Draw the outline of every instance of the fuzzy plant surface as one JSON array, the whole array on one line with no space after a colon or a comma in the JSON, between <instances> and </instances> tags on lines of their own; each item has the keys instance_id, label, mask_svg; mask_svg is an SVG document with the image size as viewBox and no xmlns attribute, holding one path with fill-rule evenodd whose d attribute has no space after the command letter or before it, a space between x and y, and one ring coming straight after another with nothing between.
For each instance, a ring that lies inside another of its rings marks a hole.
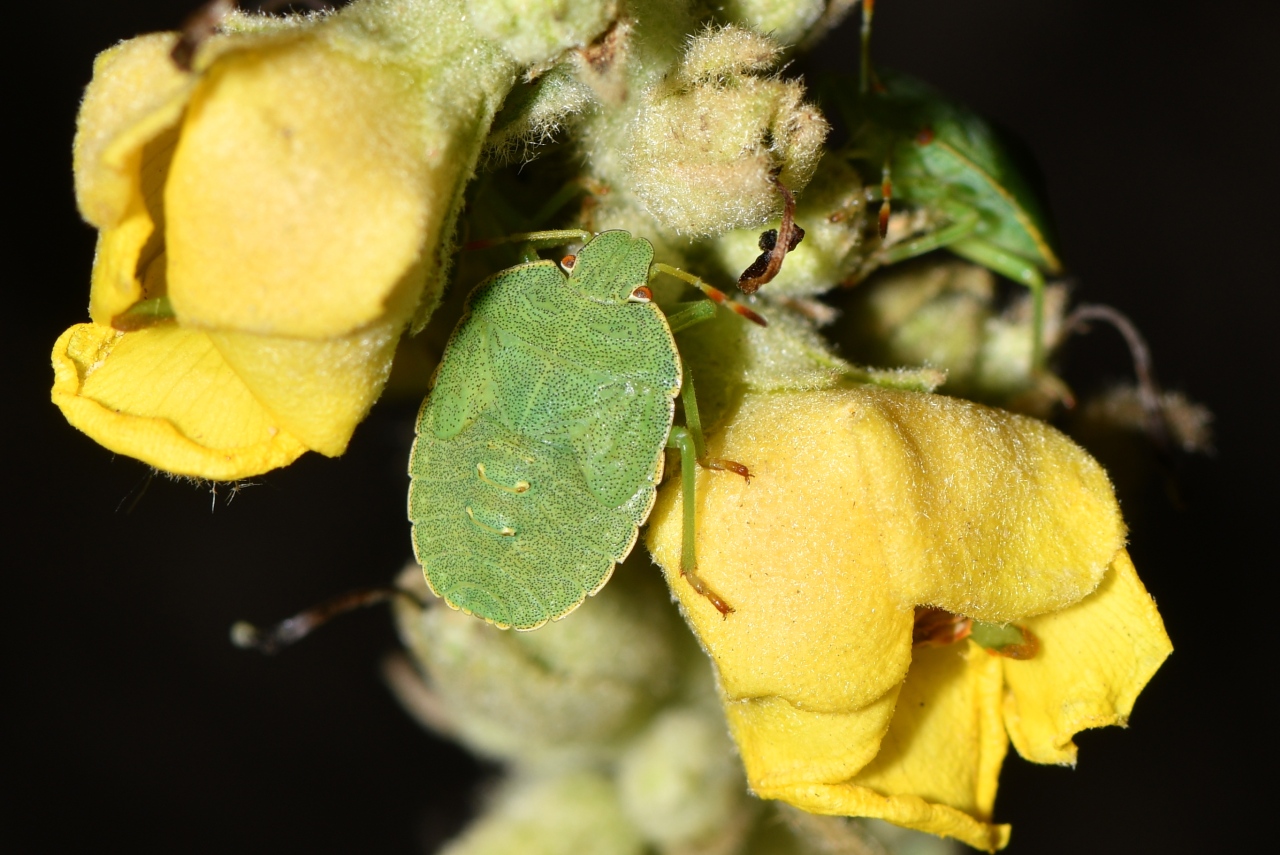
<instances>
[{"instance_id":1,"label":"fuzzy plant surface","mask_svg":"<svg viewBox=\"0 0 1280 855\"><path fill-rule=\"evenodd\" d=\"M1057 350L1078 325L1036 202L980 115L865 62L862 76L806 81L796 63L858 4L847 0L356 0L334 11L272 15L209 2L183 31L135 37L100 54L80 110L73 153L77 204L99 234L87 315L54 343L52 399L70 423L108 449L176 475L231 482L288 465L307 452L339 456L379 396L426 396L412 475L433 488L410 502L420 559L397 580L396 622L406 649L384 667L390 687L417 721L500 766L501 780L447 854L939 853L1004 848L1012 833L994 803L1008 747L1034 763L1074 765L1079 730L1126 723L1139 693L1173 648L1125 549L1127 530L1106 471L1048 420L1076 401L1053 367ZM1209 447L1208 412L1142 377L1081 409L1092 428L1130 431L1190 452ZM517 633L480 608L517 590L531 616ZM431 596L448 575L453 610ZM647 352L628 351L643 328Z\"/></svg>"}]
</instances>

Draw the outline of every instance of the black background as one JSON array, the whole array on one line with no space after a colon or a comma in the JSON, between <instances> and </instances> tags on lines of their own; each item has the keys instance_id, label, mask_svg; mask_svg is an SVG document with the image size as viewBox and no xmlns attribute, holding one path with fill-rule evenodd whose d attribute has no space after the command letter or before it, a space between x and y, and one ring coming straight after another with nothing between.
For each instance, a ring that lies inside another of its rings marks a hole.
<instances>
[{"instance_id":1,"label":"black background","mask_svg":"<svg viewBox=\"0 0 1280 855\"><path fill-rule=\"evenodd\" d=\"M396 645L386 614L378 609L350 617L275 660L238 652L227 641L227 628L238 617L268 622L351 586L384 582L410 557L403 492L414 405L380 404L340 461L309 455L234 498L148 476L146 466L108 453L68 426L48 400L50 345L66 326L84 320L94 235L74 211L69 158L75 111L94 54L121 38L178 24L189 2L66 2L9 10L4 31L7 207L4 448L4 790L0 844L6 852L44 852L107 844L143 851L417 851L435 845L464 822L480 769L465 753L422 732L403 715L380 683L376 663ZM1119 305L1147 332L1162 380L1208 403L1218 415L1216 458L1183 462L1180 509L1156 486L1123 494L1136 564L1161 608L1177 650L1140 699L1130 727L1081 734L1078 769L1035 767L1011 756L1003 776L997 818L1014 823L1013 853L1222 852L1257 841L1275 774L1272 642L1280 623L1272 614L1275 454L1265 438L1274 433L1276 179L1279 6L1267 2L1162 3L893 0L877 9L877 61L923 77L1018 133L1038 156L1079 297ZM1126 356L1109 334L1097 332L1072 348L1077 373L1125 374ZM848 26L819 58L852 71L857 51Z\"/></svg>"}]
</instances>

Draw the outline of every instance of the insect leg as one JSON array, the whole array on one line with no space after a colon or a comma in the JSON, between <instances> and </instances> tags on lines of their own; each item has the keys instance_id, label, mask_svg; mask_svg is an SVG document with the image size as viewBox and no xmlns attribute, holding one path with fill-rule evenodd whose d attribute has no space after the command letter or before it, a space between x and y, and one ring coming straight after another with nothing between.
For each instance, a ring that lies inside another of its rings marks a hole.
<instances>
[{"instance_id":1,"label":"insect leg","mask_svg":"<svg viewBox=\"0 0 1280 855\"><path fill-rule=\"evenodd\" d=\"M877 224L878 235L882 240L887 237L888 229L891 216L892 187L891 168L890 163L886 161L883 165L880 193L881 197L881 206L878 213Z\"/></svg>"},{"instance_id":2,"label":"insect leg","mask_svg":"<svg viewBox=\"0 0 1280 855\"><path fill-rule=\"evenodd\" d=\"M507 243L528 243L537 248L548 248L577 242L584 243L589 242L594 235L590 232L578 229L568 229L566 230L550 230L519 233L493 238L483 239L469 242L462 247L466 251L480 250Z\"/></svg>"},{"instance_id":3,"label":"insect leg","mask_svg":"<svg viewBox=\"0 0 1280 855\"><path fill-rule=\"evenodd\" d=\"M950 248L957 242L971 235L979 222L980 216L978 211L972 208L958 206L953 209L949 208L946 212L951 221L941 228L895 244L891 247L877 251L875 259L878 264L889 265L909 259L940 248Z\"/></svg>"},{"instance_id":4,"label":"insect leg","mask_svg":"<svg viewBox=\"0 0 1280 855\"><path fill-rule=\"evenodd\" d=\"M947 248L961 257L979 264L1026 286L1031 291L1032 309L1032 346L1031 369L1033 376L1045 372L1045 357L1043 339L1045 281L1042 273L1033 263L979 238L969 238L949 244Z\"/></svg>"},{"instance_id":5,"label":"insect leg","mask_svg":"<svg viewBox=\"0 0 1280 855\"><path fill-rule=\"evenodd\" d=\"M889 247L879 249L866 260L857 271L842 283L846 287L855 285L862 281L879 267L895 264L941 248L950 248L957 242L970 236L979 223L980 215L975 209L965 206L950 206L945 210L950 222L943 227L896 243Z\"/></svg>"},{"instance_id":6,"label":"insect leg","mask_svg":"<svg viewBox=\"0 0 1280 855\"><path fill-rule=\"evenodd\" d=\"M681 392L681 399L685 416L685 427L693 440L697 463L704 468L722 471L730 471L743 477L750 483L751 474L747 467L735 461L719 458L708 458L706 452L705 436L702 429L699 409L696 400L696 394L690 369L687 363L683 369L683 378Z\"/></svg>"},{"instance_id":7,"label":"insect leg","mask_svg":"<svg viewBox=\"0 0 1280 855\"><path fill-rule=\"evenodd\" d=\"M573 199L582 194L587 194L592 197L607 194L608 190L596 181L586 177L579 177L569 181L558 191L549 198L529 221L535 223L546 222L558 213Z\"/></svg>"},{"instance_id":8,"label":"insect leg","mask_svg":"<svg viewBox=\"0 0 1280 855\"><path fill-rule=\"evenodd\" d=\"M714 303L728 307L741 316L761 326L768 326L767 321L750 308L729 298L725 293L704 282L700 278L678 268L659 262L655 262L650 269L650 280L659 274L664 273L679 278L703 292Z\"/></svg>"},{"instance_id":9,"label":"insect leg","mask_svg":"<svg viewBox=\"0 0 1280 855\"><path fill-rule=\"evenodd\" d=\"M681 572L696 592L707 598L722 615L726 616L734 611L697 573L695 542L696 532L696 500L696 467L691 465L696 457L695 445L689 431L681 427L673 427L667 441L667 447L677 449L680 454L683 508L682 535Z\"/></svg>"},{"instance_id":10,"label":"insect leg","mask_svg":"<svg viewBox=\"0 0 1280 855\"><path fill-rule=\"evenodd\" d=\"M862 0L861 45L859 93L864 96L869 93L873 71L870 56L870 41L874 8L874 0Z\"/></svg>"},{"instance_id":11,"label":"insect leg","mask_svg":"<svg viewBox=\"0 0 1280 855\"><path fill-rule=\"evenodd\" d=\"M690 302L677 304L678 308L674 311L667 315L668 324L673 334L710 319L715 315L715 305L708 300L697 300Z\"/></svg>"}]
</instances>

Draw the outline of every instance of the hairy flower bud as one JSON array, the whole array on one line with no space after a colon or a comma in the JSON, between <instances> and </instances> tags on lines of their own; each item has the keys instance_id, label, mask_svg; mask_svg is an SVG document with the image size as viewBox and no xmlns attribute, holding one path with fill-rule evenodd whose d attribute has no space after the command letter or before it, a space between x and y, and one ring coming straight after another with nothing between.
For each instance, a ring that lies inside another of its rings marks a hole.
<instances>
[{"instance_id":1,"label":"hairy flower bud","mask_svg":"<svg viewBox=\"0 0 1280 855\"><path fill-rule=\"evenodd\" d=\"M592 757L606 751L631 734L675 687L680 674L679 647L682 631L646 561L638 557L619 568L609 585L575 612L572 619L549 623L533 632L508 632L435 602L425 609L401 603L397 615L401 635L426 679L427 688L438 700L446 731L480 754L524 765L556 765L568 758ZM401 581L426 594L420 567L412 566Z\"/></svg>"},{"instance_id":2,"label":"hairy flower bud","mask_svg":"<svg viewBox=\"0 0 1280 855\"><path fill-rule=\"evenodd\" d=\"M499 45L519 63L539 63L551 60L566 49L585 46L602 33L617 16L618 0L466 0L466 13L476 30Z\"/></svg>"},{"instance_id":3,"label":"hairy flower bud","mask_svg":"<svg viewBox=\"0 0 1280 855\"><path fill-rule=\"evenodd\" d=\"M676 76L645 91L643 104L628 129L623 156L634 191L657 222L681 234L706 235L760 224L782 207L775 180L793 189L805 186L816 167L829 126L817 108L804 102L802 84L759 75L777 59L778 46L766 37L740 28L708 29L692 40Z\"/></svg>"}]
</instances>

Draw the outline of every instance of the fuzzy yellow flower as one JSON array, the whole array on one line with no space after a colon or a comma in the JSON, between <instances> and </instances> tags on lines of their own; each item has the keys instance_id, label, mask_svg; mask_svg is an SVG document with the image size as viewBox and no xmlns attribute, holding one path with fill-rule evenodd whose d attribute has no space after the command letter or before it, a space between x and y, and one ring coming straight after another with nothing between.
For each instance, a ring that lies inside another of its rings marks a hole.
<instances>
[{"instance_id":1,"label":"fuzzy yellow flower","mask_svg":"<svg viewBox=\"0 0 1280 855\"><path fill-rule=\"evenodd\" d=\"M181 71L169 57L177 36L161 33L124 42L99 56L80 112L75 148L76 192L83 216L100 230L91 288L90 323L71 327L55 344L53 399L71 423L107 447L172 472L216 479L240 478L287 464L308 449L338 456L385 384L398 336L415 315L428 315L438 300L453 222L491 118L514 79L514 63L474 34L452 0L362 0L326 18L266 19L239 16L197 54L194 72Z\"/></svg>"},{"instance_id":2,"label":"fuzzy yellow flower","mask_svg":"<svg viewBox=\"0 0 1280 855\"><path fill-rule=\"evenodd\" d=\"M679 576L679 485L668 486L654 514L649 544L703 644L718 666L723 705L755 793L816 813L876 817L994 851L1007 844L1010 826L991 824L998 774L1010 739L1023 757L1040 763L1074 763L1073 735L1084 728L1124 723L1139 692L1171 650L1160 619L1123 549L1125 530L1109 481L1096 462L1064 436L1040 422L946 397L866 387L831 391L748 395L709 451L750 466L751 483L710 472L698 476L699 572L737 611L725 618ZM997 656L972 641L912 648L917 609L925 606L986 624L1016 624L1040 646L1028 660Z\"/></svg>"}]
</instances>

